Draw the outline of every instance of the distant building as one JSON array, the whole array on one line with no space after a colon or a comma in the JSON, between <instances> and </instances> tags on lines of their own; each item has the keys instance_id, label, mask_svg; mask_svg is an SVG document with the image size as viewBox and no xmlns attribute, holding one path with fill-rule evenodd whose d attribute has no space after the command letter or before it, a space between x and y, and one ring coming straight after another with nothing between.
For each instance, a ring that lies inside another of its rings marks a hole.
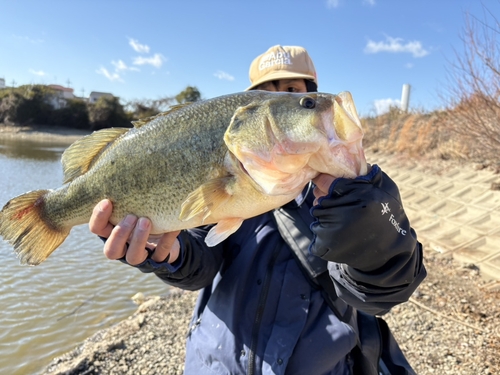
<instances>
[{"instance_id":1,"label":"distant building","mask_svg":"<svg viewBox=\"0 0 500 375\"><path fill-rule=\"evenodd\" d=\"M89 98L88 102L92 104L96 102L100 97L106 97L113 98L114 96L110 93L98 92L92 91L89 96Z\"/></svg>"},{"instance_id":2,"label":"distant building","mask_svg":"<svg viewBox=\"0 0 500 375\"><path fill-rule=\"evenodd\" d=\"M5 83L5 79L4 78L0 78L0 89L2 89L6 87Z\"/></svg>"},{"instance_id":3,"label":"distant building","mask_svg":"<svg viewBox=\"0 0 500 375\"><path fill-rule=\"evenodd\" d=\"M70 99L74 98L74 93L73 95L74 90L72 88L64 87L60 85L59 85L52 84L47 86L49 87L56 91L61 98Z\"/></svg>"},{"instance_id":4,"label":"distant building","mask_svg":"<svg viewBox=\"0 0 500 375\"><path fill-rule=\"evenodd\" d=\"M48 87L55 91L55 96L54 96L50 98L49 102L55 110L56 109L64 108L66 106L68 98L69 99L73 99L74 97L74 93L73 95L74 90L71 88L64 87L60 85L50 84L52 85L48 85Z\"/></svg>"}]
</instances>

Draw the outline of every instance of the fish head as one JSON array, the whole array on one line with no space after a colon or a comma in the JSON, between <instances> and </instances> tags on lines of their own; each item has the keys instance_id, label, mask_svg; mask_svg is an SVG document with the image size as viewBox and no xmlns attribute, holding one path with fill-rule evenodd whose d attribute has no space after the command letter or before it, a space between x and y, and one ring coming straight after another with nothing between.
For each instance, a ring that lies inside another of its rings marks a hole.
<instances>
[{"instance_id":1,"label":"fish head","mask_svg":"<svg viewBox=\"0 0 500 375\"><path fill-rule=\"evenodd\" d=\"M350 93L336 95L321 93L274 93L269 92L259 97L260 99L236 110L224 135L224 140L231 154L232 166L233 170L238 168L246 173L266 195L281 195L299 191L312 179L320 173L327 173L337 177L353 178L366 172L366 162L362 146L363 131Z\"/></svg>"},{"instance_id":2,"label":"fish head","mask_svg":"<svg viewBox=\"0 0 500 375\"><path fill-rule=\"evenodd\" d=\"M323 135L320 148L309 160L309 166L321 173L325 173L335 177L354 178L367 173L367 165L362 143L364 133L351 93L347 92L342 92L337 95L325 94L319 94L317 95L332 103L330 112L326 113L323 117L318 129Z\"/></svg>"}]
</instances>

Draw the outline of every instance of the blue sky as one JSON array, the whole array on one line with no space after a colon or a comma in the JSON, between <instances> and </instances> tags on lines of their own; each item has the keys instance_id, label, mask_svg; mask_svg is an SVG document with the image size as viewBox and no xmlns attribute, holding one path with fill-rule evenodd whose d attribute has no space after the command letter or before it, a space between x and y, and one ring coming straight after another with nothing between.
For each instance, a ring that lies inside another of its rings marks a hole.
<instances>
[{"instance_id":1,"label":"blue sky","mask_svg":"<svg viewBox=\"0 0 500 375\"><path fill-rule=\"evenodd\" d=\"M25 1L0 0L0 78L4 78L8 86L32 83L69 85L78 96L88 96L91 91L110 92L126 101L136 99L156 99L177 94L189 85L196 86L205 99L244 90L249 84L248 71L252 59L274 45L300 45L308 50L316 65L320 91L334 93L350 91L361 115L370 115L386 105L400 100L403 84L411 84L410 108L432 110L444 105L442 98L450 84L448 72L457 52L461 53L463 46L460 36L464 29L466 11L480 19L485 19L485 8L500 15L499 0L298 0L176 0L98 0L64 0Z\"/></svg>"}]
</instances>

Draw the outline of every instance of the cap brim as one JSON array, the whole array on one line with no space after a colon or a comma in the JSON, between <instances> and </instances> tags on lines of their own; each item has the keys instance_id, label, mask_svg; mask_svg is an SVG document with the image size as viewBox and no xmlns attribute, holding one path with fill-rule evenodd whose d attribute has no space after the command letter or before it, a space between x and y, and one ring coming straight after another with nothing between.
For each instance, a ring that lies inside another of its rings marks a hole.
<instances>
[{"instance_id":1,"label":"cap brim","mask_svg":"<svg viewBox=\"0 0 500 375\"><path fill-rule=\"evenodd\" d=\"M317 84L315 76L291 72L283 71L278 72L273 72L264 76L259 80L253 83L252 85L245 89L245 91L248 91L263 83L276 80L287 79L307 79L312 81Z\"/></svg>"}]
</instances>

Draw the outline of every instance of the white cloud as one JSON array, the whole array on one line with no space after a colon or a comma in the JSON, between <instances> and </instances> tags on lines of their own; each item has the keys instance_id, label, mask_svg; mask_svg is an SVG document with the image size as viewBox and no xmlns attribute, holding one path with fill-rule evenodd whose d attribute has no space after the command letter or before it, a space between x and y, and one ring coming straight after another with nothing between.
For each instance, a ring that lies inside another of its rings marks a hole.
<instances>
[{"instance_id":1,"label":"white cloud","mask_svg":"<svg viewBox=\"0 0 500 375\"><path fill-rule=\"evenodd\" d=\"M122 60L117 60L119 61L114 61L110 62L115 66L115 72L119 73L119 72L128 70L135 71L140 71L140 69L136 67L130 67L125 64Z\"/></svg>"},{"instance_id":2,"label":"white cloud","mask_svg":"<svg viewBox=\"0 0 500 375\"><path fill-rule=\"evenodd\" d=\"M42 76L48 75L47 74L47 73L41 70L37 71L36 71L33 69L29 69L29 72L35 75Z\"/></svg>"},{"instance_id":3,"label":"white cloud","mask_svg":"<svg viewBox=\"0 0 500 375\"><path fill-rule=\"evenodd\" d=\"M401 104L400 100L396 99L392 99L388 98L389 99L379 99L374 101L374 104L376 115L380 115L385 113L389 111L391 107L396 107L400 108Z\"/></svg>"},{"instance_id":4,"label":"white cloud","mask_svg":"<svg viewBox=\"0 0 500 375\"><path fill-rule=\"evenodd\" d=\"M394 38L387 36L386 41L376 42L369 40L365 48L365 53L377 53L381 52L400 53L411 53L415 57L423 57L429 54L429 52L423 48L421 42L417 41L411 41L403 44L403 38Z\"/></svg>"},{"instance_id":5,"label":"white cloud","mask_svg":"<svg viewBox=\"0 0 500 375\"><path fill-rule=\"evenodd\" d=\"M137 40L133 39L130 38L129 41L130 46L137 52L140 53L149 53L150 49L150 47L149 46L144 44L140 44Z\"/></svg>"},{"instance_id":6,"label":"white cloud","mask_svg":"<svg viewBox=\"0 0 500 375\"><path fill-rule=\"evenodd\" d=\"M42 39L34 39L30 37L26 36L22 36L14 34L12 36L17 39L23 40L33 44L39 44L44 43L44 40Z\"/></svg>"},{"instance_id":7,"label":"white cloud","mask_svg":"<svg viewBox=\"0 0 500 375\"><path fill-rule=\"evenodd\" d=\"M327 8L336 8L340 6L341 2L341 0L326 0L326 4ZM362 0L362 3L371 6L375 6L376 2L375 0Z\"/></svg>"},{"instance_id":8,"label":"white cloud","mask_svg":"<svg viewBox=\"0 0 500 375\"><path fill-rule=\"evenodd\" d=\"M214 76L221 80L234 81L234 77L227 73L219 70L215 74L214 72Z\"/></svg>"},{"instance_id":9,"label":"white cloud","mask_svg":"<svg viewBox=\"0 0 500 375\"><path fill-rule=\"evenodd\" d=\"M405 66L408 70L409 69L413 68L414 64L410 63L406 63L408 64L405 64Z\"/></svg>"},{"instance_id":10,"label":"white cloud","mask_svg":"<svg viewBox=\"0 0 500 375\"><path fill-rule=\"evenodd\" d=\"M109 72L106 68L102 67L95 71L98 73L106 77L108 80L113 81L124 82L123 80L117 72L113 73Z\"/></svg>"},{"instance_id":11,"label":"white cloud","mask_svg":"<svg viewBox=\"0 0 500 375\"><path fill-rule=\"evenodd\" d=\"M157 53L152 57L145 57L139 56L135 58L134 59L133 64L136 65L151 65L157 68L161 67L165 59L162 55Z\"/></svg>"},{"instance_id":12,"label":"white cloud","mask_svg":"<svg viewBox=\"0 0 500 375\"><path fill-rule=\"evenodd\" d=\"M327 0L327 8L337 8L340 4L340 0Z\"/></svg>"},{"instance_id":13,"label":"white cloud","mask_svg":"<svg viewBox=\"0 0 500 375\"><path fill-rule=\"evenodd\" d=\"M114 71L101 66L96 72L111 81L125 82L122 77L126 74L127 71L134 71L138 72L142 71L135 65L151 65L157 68L161 67L166 59L163 55L157 53L152 56L138 56L133 59L132 65L129 65L121 59L111 61L111 63L114 67ZM129 43L136 52L141 53L149 53L150 49L149 46L141 44L136 39L129 38Z\"/></svg>"},{"instance_id":14,"label":"white cloud","mask_svg":"<svg viewBox=\"0 0 500 375\"><path fill-rule=\"evenodd\" d=\"M115 67L116 71L127 70L127 66L126 65L122 60L118 60L116 63L116 61L112 61L112 63Z\"/></svg>"}]
</instances>

